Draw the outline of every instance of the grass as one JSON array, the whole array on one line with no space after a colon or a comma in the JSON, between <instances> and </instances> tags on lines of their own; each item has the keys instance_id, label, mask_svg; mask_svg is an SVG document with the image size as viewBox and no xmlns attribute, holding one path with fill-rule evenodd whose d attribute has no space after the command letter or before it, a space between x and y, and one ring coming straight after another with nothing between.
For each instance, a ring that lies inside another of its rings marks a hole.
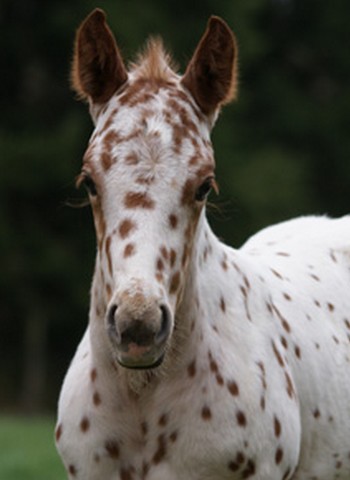
<instances>
[{"instance_id":1,"label":"grass","mask_svg":"<svg viewBox=\"0 0 350 480\"><path fill-rule=\"evenodd\" d=\"M33 418L5 416L0 416L0 479L7 480L65 480L67 477L63 467L56 451L53 438L54 422L52 419L45 417L37 417Z\"/></svg>"}]
</instances>

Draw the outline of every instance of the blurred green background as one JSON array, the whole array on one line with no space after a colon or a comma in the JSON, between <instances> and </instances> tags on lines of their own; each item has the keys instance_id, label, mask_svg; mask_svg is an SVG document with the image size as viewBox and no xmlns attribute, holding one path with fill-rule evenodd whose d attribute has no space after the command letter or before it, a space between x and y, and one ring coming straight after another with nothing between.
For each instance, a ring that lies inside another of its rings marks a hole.
<instances>
[{"instance_id":1,"label":"blurred green background","mask_svg":"<svg viewBox=\"0 0 350 480\"><path fill-rule=\"evenodd\" d=\"M179 0L100 0L97 5L95 0L0 0L1 59L0 172L0 241L1 263L0 286L0 407L5 413L53 412L64 373L86 325L95 250L94 229L89 209L75 209L66 205L80 194L75 191L74 183L92 126L86 106L76 101L69 87L69 70L75 29L83 18L96 6L105 9L124 56L131 60L149 34L160 33L183 71L212 13L222 16L237 34L240 51L240 91L238 101L224 110L213 133L220 197L210 199L219 206L209 216L215 232L227 242L237 247L250 235L263 226L298 215L311 213L342 215L349 211L348 193L350 185L350 36L349 32L350 4L349 0L203 0L199 1Z\"/></svg>"}]
</instances>

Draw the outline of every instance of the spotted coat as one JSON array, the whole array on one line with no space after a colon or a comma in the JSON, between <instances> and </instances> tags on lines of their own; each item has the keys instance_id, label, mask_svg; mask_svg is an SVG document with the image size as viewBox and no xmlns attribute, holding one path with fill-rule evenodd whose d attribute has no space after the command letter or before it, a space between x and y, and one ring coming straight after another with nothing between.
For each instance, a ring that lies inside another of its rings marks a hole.
<instances>
[{"instance_id":1,"label":"spotted coat","mask_svg":"<svg viewBox=\"0 0 350 480\"><path fill-rule=\"evenodd\" d=\"M66 376L61 393L55 439L69 478L87 480L323 480L350 479L350 218L305 217L270 227L255 235L239 251L225 245L212 233L205 216L205 200L210 188L217 189L214 177L214 160L209 134L221 105L235 97L237 48L231 32L222 20L213 17L183 77L175 74L160 43L152 40L142 57L127 71L102 11L96 9L78 29L73 66L73 85L80 95L88 100L95 126L78 181L87 187L95 219L98 248L91 294L89 324Z\"/></svg>"}]
</instances>

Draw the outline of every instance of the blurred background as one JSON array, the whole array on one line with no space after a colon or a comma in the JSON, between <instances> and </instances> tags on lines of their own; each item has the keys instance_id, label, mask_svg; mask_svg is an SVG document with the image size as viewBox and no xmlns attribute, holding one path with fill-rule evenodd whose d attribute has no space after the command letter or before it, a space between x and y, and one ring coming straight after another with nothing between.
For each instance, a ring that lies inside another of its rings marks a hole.
<instances>
[{"instance_id":1,"label":"blurred background","mask_svg":"<svg viewBox=\"0 0 350 480\"><path fill-rule=\"evenodd\" d=\"M264 226L301 214L343 215L349 212L350 166L350 35L349 30L350 4L348 0L187 0L98 0L0 0L0 30L1 34L0 201L0 409L6 413L54 413L62 379L86 325L91 281L96 247L90 208L76 209L67 205L83 194L75 191L74 183L92 127L86 105L79 103L70 89L69 72L75 30L83 18L96 6L104 8L125 58L132 59L149 34L160 33L183 72L211 14L221 15L236 33L240 51L240 88L238 101L223 111L213 133L220 195L210 200L219 207L209 214L215 233L227 242L238 248L248 236Z\"/></svg>"}]
</instances>

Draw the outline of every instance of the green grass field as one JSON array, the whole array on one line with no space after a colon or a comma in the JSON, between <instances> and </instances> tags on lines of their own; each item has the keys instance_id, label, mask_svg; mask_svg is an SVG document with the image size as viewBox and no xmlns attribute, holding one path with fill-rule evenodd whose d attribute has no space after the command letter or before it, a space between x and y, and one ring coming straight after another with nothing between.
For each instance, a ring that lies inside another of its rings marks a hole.
<instances>
[{"instance_id":1,"label":"green grass field","mask_svg":"<svg viewBox=\"0 0 350 480\"><path fill-rule=\"evenodd\" d=\"M44 417L33 418L4 416L0 416L0 480L64 480L67 478L63 467L55 449L53 437L54 423L52 419Z\"/></svg>"}]
</instances>

